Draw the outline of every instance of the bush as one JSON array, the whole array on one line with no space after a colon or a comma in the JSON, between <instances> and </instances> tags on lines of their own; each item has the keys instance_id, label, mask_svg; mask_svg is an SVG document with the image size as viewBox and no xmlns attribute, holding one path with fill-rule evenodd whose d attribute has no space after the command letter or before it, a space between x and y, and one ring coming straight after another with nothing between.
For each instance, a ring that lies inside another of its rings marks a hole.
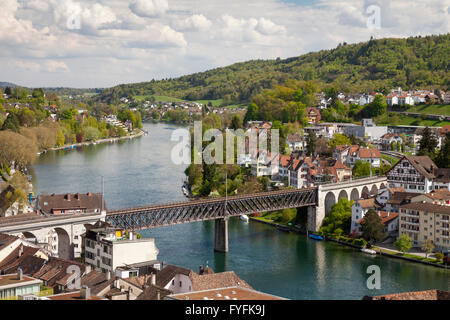
<instances>
[{"instance_id":1,"label":"bush","mask_svg":"<svg viewBox=\"0 0 450 320\"><path fill-rule=\"evenodd\" d=\"M437 252L433 255L435 255L436 259L440 261L441 260L442 260L444 256L443 253Z\"/></svg>"},{"instance_id":2,"label":"bush","mask_svg":"<svg viewBox=\"0 0 450 320\"><path fill-rule=\"evenodd\" d=\"M367 241L363 239L354 239L352 243L355 245L359 246L364 247L367 245Z\"/></svg>"}]
</instances>

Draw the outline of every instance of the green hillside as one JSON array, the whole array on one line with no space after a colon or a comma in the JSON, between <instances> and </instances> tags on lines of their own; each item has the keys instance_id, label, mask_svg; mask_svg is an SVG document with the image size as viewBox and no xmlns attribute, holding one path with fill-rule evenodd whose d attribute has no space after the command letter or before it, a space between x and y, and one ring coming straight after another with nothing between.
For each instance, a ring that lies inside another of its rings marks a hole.
<instances>
[{"instance_id":1,"label":"green hillside","mask_svg":"<svg viewBox=\"0 0 450 320\"><path fill-rule=\"evenodd\" d=\"M331 50L324 50L286 59L266 60L256 60L234 64L230 66L184 76L173 79L121 85L104 90L96 99L117 104L121 96L167 96L194 101L223 99L224 105L248 101L253 96L266 88L272 88L277 84L283 83L288 79L315 81L321 86L332 85L342 92L358 92L375 90L385 92L391 88L400 86L404 89L415 88L433 88L438 87L446 89L450 86L449 72L450 34L437 36L413 37L405 39L379 39L357 44L342 44Z\"/></svg>"}]
</instances>

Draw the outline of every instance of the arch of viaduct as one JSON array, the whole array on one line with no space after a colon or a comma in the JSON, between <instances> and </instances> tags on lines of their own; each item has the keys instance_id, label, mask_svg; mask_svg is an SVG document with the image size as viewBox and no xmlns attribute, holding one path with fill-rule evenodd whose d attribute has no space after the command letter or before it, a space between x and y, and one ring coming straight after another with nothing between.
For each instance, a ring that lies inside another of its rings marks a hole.
<instances>
[{"instance_id":1,"label":"arch of viaduct","mask_svg":"<svg viewBox=\"0 0 450 320\"><path fill-rule=\"evenodd\" d=\"M71 259L80 257L82 248L82 243L81 236L86 230L86 225L92 225L99 221L105 219L106 212L101 213L87 214L67 217L63 216L48 218L39 218L22 221L13 221L0 224L0 233L5 233L24 238L28 240L44 246L55 255L63 259Z\"/></svg>"},{"instance_id":2,"label":"arch of viaduct","mask_svg":"<svg viewBox=\"0 0 450 320\"><path fill-rule=\"evenodd\" d=\"M387 177L372 177L368 178L353 180L334 184L320 185L318 188L318 202L316 207L308 207L308 231L319 231L324 219L330 212L333 205L337 203L340 199L344 198L348 200L357 200L362 198L366 198L378 194L379 190L387 188Z\"/></svg>"}]
</instances>

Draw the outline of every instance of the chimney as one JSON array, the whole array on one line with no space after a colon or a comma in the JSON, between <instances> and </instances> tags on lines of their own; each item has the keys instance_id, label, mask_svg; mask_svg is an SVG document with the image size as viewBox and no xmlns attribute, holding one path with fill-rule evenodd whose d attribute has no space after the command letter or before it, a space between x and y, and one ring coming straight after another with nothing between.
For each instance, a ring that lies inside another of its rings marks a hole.
<instances>
[{"instance_id":1,"label":"chimney","mask_svg":"<svg viewBox=\"0 0 450 320\"><path fill-rule=\"evenodd\" d=\"M161 300L160 290L157 290L156 299L157 300Z\"/></svg>"},{"instance_id":2,"label":"chimney","mask_svg":"<svg viewBox=\"0 0 450 320\"><path fill-rule=\"evenodd\" d=\"M129 234L129 240L133 240L133 232L130 231Z\"/></svg>"},{"instance_id":3,"label":"chimney","mask_svg":"<svg viewBox=\"0 0 450 320\"><path fill-rule=\"evenodd\" d=\"M200 265L199 268L199 274L202 275L204 271L204 269L202 265Z\"/></svg>"},{"instance_id":4,"label":"chimney","mask_svg":"<svg viewBox=\"0 0 450 320\"><path fill-rule=\"evenodd\" d=\"M120 289L120 283L118 279L117 278L114 282L114 287L118 289Z\"/></svg>"},{"instance_id":5,"label":"chimney","mask_svg":"<svg viewBox=\"0 0 450 320\"><path fill-rule=\"evenodd\" d=\"M67 201L70 201L71 200L71 196L72 195L68 194L66 196Z\"/></svg>"},{"instance_id":6,"label":"chimney","mask_svg":"<svg viewBox=\"0 0 450 320\"><path fill-rule=\"evenodd\" d=\"M111 278L111 271L109 270L107 270L106 275L106 280L110 280Z\"/></svg>"},{"instance_id":7,"label":"chimney","mask_svg":"<svg viewBox=\"0 0 450 320\"><path fill-rule=\"evenodd\" d=\"M88 286L85 285L81 287L80 294L81 299L88 300L91 298L90 289Z\"/></svg>"},{"instance_id":8,"label":"chimney","mask_svg":"<svg viewBox=\"0 0 450 320\"><path fill-rule=\"evenodd\" d=\"M18 281L19 280L23 280L23 272L21 268L19 267L17 270Z\"/></svg>"},{"instance_id":9,"label":"chimney","mask_svg":"<svg viewBox=\"0 0 450 320\"><path fill-rule=\"evenodd\" d=\"M151 274L151 283L152 285L156 285L156 274Z\"/></svg>"},{"instance_id":10,"label":"chimney","mask_svg":"<svg viewBox=\"0 0 450 320\"><path fill-rule=\"evenodd\" d=\"M92 269L91 265L86 265L85 271L87 275L88 274L92 271Z\"/></svg>"},{"instance_id":11,"label":"chimney","mask_svg":"<svg viewBox=\"0 0 450 320\"><path fill-rule=\"evenodd\" d=\"M166 263L163 261L161 264L161 270L162 270L166 267Z\"/></svg>"},{"instance_id":12,"label":"chimney","mask_svg":"<svg viewBox=\"0 0 450 320\"><path fill-rule=\"evenodd\" d=\"M23 254L23 246L22 244L19 248L18 257L21 257Z\"/></svg>"}]
</instances>

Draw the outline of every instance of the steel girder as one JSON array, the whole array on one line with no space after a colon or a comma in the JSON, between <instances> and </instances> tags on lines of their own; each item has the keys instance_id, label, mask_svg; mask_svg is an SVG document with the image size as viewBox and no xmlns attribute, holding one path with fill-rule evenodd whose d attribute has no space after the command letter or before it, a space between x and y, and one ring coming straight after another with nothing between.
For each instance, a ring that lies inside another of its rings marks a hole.
<instances>
[{"instance_id":1,"label":"steel girder","mask_svg":"<svg viewBox=\"0 0 450 320\"><path fill-rule=\"evenodd\" d=\"M179 204L166 205L142 208L129 209L109 212L106 217L106 221L115 227L122 228L128 230L139 230L173 225L185 223L217 219L232 216L292 208L317 205L317 189L311 187L310 189L288 190L284 192L269 192L258 194L231 197L226 200L224 198L212 200L196 201Z\"/></svg>"}]
</instances>

